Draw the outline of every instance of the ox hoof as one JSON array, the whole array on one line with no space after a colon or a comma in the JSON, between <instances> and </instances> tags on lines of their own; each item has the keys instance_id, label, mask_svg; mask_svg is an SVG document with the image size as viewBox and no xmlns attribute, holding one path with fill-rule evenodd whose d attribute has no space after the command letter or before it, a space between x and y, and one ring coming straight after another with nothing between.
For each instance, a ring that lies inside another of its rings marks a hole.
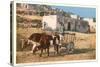
<instances>
[{"instance_id":1,"label":"ox hoof","mask_svg":"<svg viewBox=\"0 0 100 67\"><path fill-rule=\"evenodd\" d=\"M42 57L41 53L39 56Z\"/></svg>"},{"instance_id":2,"label":"ox hoof","mask_svg":"<svg viewBox=\"0 0 100 67\"><path fill-rule=\"evenodd\" d=\"M49 56L48 54L47 56Z\"/></svg>"}]
</instances>

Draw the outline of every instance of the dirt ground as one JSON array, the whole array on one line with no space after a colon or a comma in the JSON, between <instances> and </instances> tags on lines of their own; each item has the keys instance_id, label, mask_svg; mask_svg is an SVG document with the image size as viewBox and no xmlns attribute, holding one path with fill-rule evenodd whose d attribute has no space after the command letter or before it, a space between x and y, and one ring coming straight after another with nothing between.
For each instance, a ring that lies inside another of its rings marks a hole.
<instances>
[{"instance_id":1,"label":"dirt ground","mask_svg":"<svg viewBox=\"0 0 100 67\"><path fill-rule=\"evenodd\" d=\"M66 61L81 60L89 60L96 59L96 37L95 33L89 34L80 33L76 33L76 34L75 49L73 53L72 54L68 54L63 46L60 50L60 54L59 55L55 54L54 53L53 47L50 48L50 54L49 58L45 52L44 53L42 57L39 56L40 51L37 52L36 55L33 55L31 51L17 51L16 56L16 63L28 63L43 62L47 62L54 61L52 62L57 61Z\"/></svg>"}]
</instances>

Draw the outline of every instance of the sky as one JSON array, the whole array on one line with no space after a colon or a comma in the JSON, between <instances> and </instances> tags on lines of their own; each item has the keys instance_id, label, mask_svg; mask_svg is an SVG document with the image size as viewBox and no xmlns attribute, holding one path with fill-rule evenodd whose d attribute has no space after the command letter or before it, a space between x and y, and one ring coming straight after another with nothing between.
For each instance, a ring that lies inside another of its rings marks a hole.
<instances>
[{"instance_id":1,"label":"sky","mask_svg":"<svg viewBox=\"0 0 100 67\"><path fill-rule=\"evenodd\" d=\"M63 10L67 12L71 12L80 16L81 17L96 18L96 8L92 8L82 7L74 7L62 6L51 6L54 8L58 8Z\"/></svg>"}]
</instances>

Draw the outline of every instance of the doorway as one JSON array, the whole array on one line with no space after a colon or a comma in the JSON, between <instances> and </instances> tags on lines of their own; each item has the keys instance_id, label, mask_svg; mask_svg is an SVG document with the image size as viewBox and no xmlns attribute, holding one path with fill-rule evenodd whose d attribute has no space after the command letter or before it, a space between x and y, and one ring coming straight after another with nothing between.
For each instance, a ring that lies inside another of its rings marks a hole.
<instances>
[{"instance_id":1,"label":"doorway","mask_svg":"<svg viewBox=\"0 0 100 67\"><path fill-rule=\"evenodd\" d=\"M69 32L71 29L71 24L72 23L68 22L68 28L67 28Z\"/></svg>"}]
</instances>

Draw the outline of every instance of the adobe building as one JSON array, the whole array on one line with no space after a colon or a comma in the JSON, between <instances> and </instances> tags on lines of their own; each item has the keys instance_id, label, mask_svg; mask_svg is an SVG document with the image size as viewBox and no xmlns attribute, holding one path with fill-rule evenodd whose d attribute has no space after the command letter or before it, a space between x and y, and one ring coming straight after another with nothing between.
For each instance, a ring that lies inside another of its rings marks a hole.
<instances>
[{"instance_id":1,"label":"adobe building","mask_svg":"<svg viewBox=\"0 0 100 67\"><path fill-rule=\"evenodd\" d=\"M93 20L93 18L83 18L83 20L87 21L89 24L90 28L90 32L96 32L96 21Z\"/></svg>"},{"instance_id":2,"label":"adobe building","mask_svg":"<svg viewBox=\"0 0 100 67\"><path fill-rule=\"evenodd\" d=\"M73 18L66 17L59 15L49 15L47 16L43 16L42 25L43 27L41 28L45 29L49 28L50 29L58 31L60 33L64 32L71 31L83 32L84 33L88 31L88 25L89 25L87 21Z\"/></svg>"}]
</instances>

